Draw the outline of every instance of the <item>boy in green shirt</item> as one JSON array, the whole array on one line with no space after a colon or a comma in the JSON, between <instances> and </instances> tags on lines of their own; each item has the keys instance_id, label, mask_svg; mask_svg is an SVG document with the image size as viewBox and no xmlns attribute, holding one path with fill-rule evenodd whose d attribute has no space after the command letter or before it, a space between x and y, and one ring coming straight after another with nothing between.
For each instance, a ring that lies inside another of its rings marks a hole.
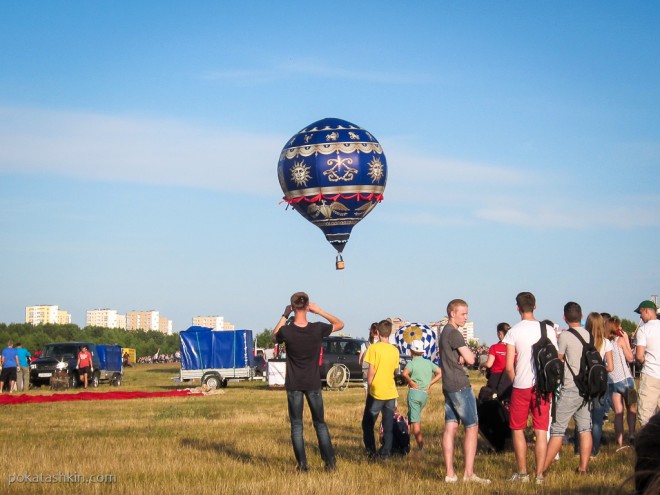
<instances>
[{"instance_id":1,"label":"boy in green shirt","mask_svg":"<svg viewBox=\"0 0 660 495\"><path fill-rule=\"evenodd\" d=\"M411 345L411 352L413 359L407 363L402 375L409 385L408 398L408 420L412 427L412 431L420 451L423 449L423 437L421 431L421 413L428 399L428 393L431 386L442 378L441 369L431 361L422 356L424 352L423 342L419 340L414 340Z\"/></svg>"}]
</instances>

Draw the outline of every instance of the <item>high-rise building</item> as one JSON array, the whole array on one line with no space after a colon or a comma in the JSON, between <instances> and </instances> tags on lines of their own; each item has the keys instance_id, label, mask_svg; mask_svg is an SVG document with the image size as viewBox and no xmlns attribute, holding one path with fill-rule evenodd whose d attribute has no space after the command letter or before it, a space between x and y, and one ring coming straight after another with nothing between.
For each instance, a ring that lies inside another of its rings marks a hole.
<instances>
[{"instance_id":1,"label":"high-rise building","mask_svg":"<svg viewBox=\"0 0 660 495\"><path fill-rule=\"evenodd\" d=\"M126 315L118 314L117 310L106 309L87 310L86 323L87 326L92 326L108 328L113 328L126 329Z\"/></svg>"},{"instance_id":2,"label":"high-rise building","mask_svg":"<svg viewBox=\"0 0 660 495\"><path fill-rule=\"evenodd\" d=\"M144 331L160 331L160 316L158 311L151 310L149 311L129 311L126 316L126 326L127 330L135 331L139 330Z\"/></svg>"},{"instance_id":3,"label":"high-rise building","mask_svg":"<svg viewBox=\"0 0 660 495\"><path fill-rule=\"evenodd\" d=\"M134 331L156 331L168 334L172 334L173 322L165 317L161 317L159 311L150 310L148 311L129 311L126 316L126 329Z\"/></svg>"},{"instance_id":4,"label":"high-rise building","mask_svg":"<svg viewBox=\"0 0 660 495\"><path fill-rule=\"evenodd\" d=\"M168 319L165 317L159 317L159 331L168 335L172 335L172 320Z\"/></svg>"},{"instance_id":5,"label":"high-rise building","mask_svg":"<svg viewBox=\"0 0 660 495\"><path fill-rule=\"evenodd\" d=\"M224 330L224 316L199 316L192 318L192 326L199 326L209 328L213 330Z\"/></svg>"},{"instance_id":6,"label":"high-rise building","mask_svg":"<svg viewBox=\"0 0 660 495\"><path fill-rule=\"evenodd\" d=\"M65 310L60 310L58 305L41 305L37 306L27 306L25 312L25 321L34 325L47 324L70 324L72 321L71 314Z\"/></svg>"}]
</instances>

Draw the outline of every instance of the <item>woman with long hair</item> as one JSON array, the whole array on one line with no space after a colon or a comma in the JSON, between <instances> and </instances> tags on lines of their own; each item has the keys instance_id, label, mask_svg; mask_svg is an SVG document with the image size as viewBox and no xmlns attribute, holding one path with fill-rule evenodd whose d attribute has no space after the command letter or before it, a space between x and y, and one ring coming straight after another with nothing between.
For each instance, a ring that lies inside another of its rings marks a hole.
<instances>
[{"instance_id":1,"label":"woman with long hair","mask_svg":"<svg viewBox=\"0 0 660 495\"><path fill-rule=\"evenodd\" d=\"M608 338L612 342L613 352L614 369L610 373L609 394L615 415L614 422L615 436L619 448L623 448L623 437L624 427L623 416L625 408L630 444L634 442L636 423L636 400L635 383L629 365L633 360L633 355L628 335L622 330L621 319L612 316L607 323L608 329Z\"/></svg>"},{"instance_id":2,"label":"woman with long hair","mask_svg":"<svg viewBox=\"0 0 660 495\"><path fill-rule=\"evenodd\" d=\"M587 318L585 328L593 337L593 344L600 354L608 372L612 372L614 368L613 361L613 349L612 344L608 337L610 335L606 330L605 321L600 313L592 312ZM594 457L598 454L600 447L604 417L607 410L607 396L593 399L591 417L592 415L592 434L593 438L592 457Z\"/></svg>"}]
</instances>

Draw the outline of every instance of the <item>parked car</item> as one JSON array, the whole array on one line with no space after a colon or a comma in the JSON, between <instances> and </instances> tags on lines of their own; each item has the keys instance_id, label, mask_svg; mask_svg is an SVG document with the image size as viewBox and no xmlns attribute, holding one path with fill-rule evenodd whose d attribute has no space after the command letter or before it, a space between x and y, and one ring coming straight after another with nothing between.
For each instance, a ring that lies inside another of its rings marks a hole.
<instances>
[{"instance_id":1,"label":"parked car","mask_svg":"<svg viewBox=\"0 0 660 495\"><path fill-rule=\"evenodd\" d=\"M322 349L321 379L325 382L328 371L334 364L342 364L346 366L350 373L350 381L362 381L362 368L359 362L360 349L365 340L351 337L331 336L323 338Z\"/></svg>"},{"instance_id":2,"label":"parked car","mask_svg":"<svg viewBox=\"0 0 660 495\"><path fill-rule=\"evenodd\" d=\"M267 375L267 362L263 355L259 354L254 357L254 375L255 377L259 376L264 377Z\"/></svg>"},{"instance_id":3,"label":"parked car","mask_svg":"<svg viewBox=\"0 0 660 495\"><path fill-rule=\"evenodd\" d=\"M50 379L58 369L66 370L69 378L69 387L74 388L79 385L79 376L76 367L78 354L83 345L87 347L92 355L92 367L95 369L89 381L92 386L97 387L100 379L101 367L96 346L96 344L88 342L65 342L61 343L53 343L45 345L43 349L43 353L40 358L32 360L30 367L30 384L35 387L50 384Z\"/></svg>"}]
</instances>

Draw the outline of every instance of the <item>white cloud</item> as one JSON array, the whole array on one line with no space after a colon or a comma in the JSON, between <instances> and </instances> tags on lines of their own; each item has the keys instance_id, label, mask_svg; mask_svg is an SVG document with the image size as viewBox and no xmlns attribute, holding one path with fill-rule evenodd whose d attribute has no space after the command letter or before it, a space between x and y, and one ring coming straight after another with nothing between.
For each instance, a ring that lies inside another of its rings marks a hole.
<instances>
[{"instance_id":1,"label":"white cloud","mask_svg":"<svg viewBox=\"0 0 660 495\"><path fill-rule=\"evenodd\" d=\"M279 153L286 140L285 136L242 133L235 131L202 127L172 120L127 116L114 116L91 113L0 107L0 172L49 173L93 180L125 181L143 183L186 186L220 190L242 191L257 194L271 194L276 180L276 170Z\"/></svg>"},{"instance_id":2,"label":"white cloud","mask_svg":"<svg viewBox=\"0 0 660 495\"><path fill-rule=\"evenodd\" d=\"M0 173L54 174L99 181L116 181L192 187L257 195L280 195L276 174L277 160L288 135L260 134L200 126L171 119L107 115L88 112L55 111L31 108L0 107ZM611 227L624 229L660 225L660 195L641 196L621 192L614 202L606 195L580 196L561 190L548 194L548 184L557 182L552 170L542 173L519 168L498 166L446 158L425 156L422 150L410 152L401 145L386 150L389 172L386 200L406 205L407 213L390 216L392 221L444 226L484 222L536 228L560 228L577 229ZM562 178L571 182L563 169Z\"/></svg>"},{"instance_id":3,"label":"white cloud","mask_svg":"<svg viewBox=\"0 0 660 495\"><path fill-rule=\"evenodd\" d=\"M237 69L210 71L203 73L201 77L206 80L225 80L248 81L252 83L261 83L301 76L322 79L345 80L387 84L426 84L434 81L429 75L409 73L392 73L380 72L364 68L360 70L353 67L346 69L344 65L337 64L333 65L326 65L312 59L299 59L278 64L271 67L260 69Z\"/></svg>"},{"instance_id":4,"label":"white cloud","mask_svg":"<svg viewBox=\"0 0 660 495\"><path fill-rule=\"evenodd\" d=\"M564 201L550 205L536 202L530 200L525 204L521 203L516 206L487 206L475 210L474 214L476 218L492 222L533 228L554 229L552 228L581 229L606 228L629 229L649 227L654 228L660 226L660 216L652 214L660 208L660 199L651 197L643 199L637 198L628 198L620 196L618 200L623 204L613 205L605 202L598 204L590 202L572 200Z\"/></svg>"}]
</instances>

